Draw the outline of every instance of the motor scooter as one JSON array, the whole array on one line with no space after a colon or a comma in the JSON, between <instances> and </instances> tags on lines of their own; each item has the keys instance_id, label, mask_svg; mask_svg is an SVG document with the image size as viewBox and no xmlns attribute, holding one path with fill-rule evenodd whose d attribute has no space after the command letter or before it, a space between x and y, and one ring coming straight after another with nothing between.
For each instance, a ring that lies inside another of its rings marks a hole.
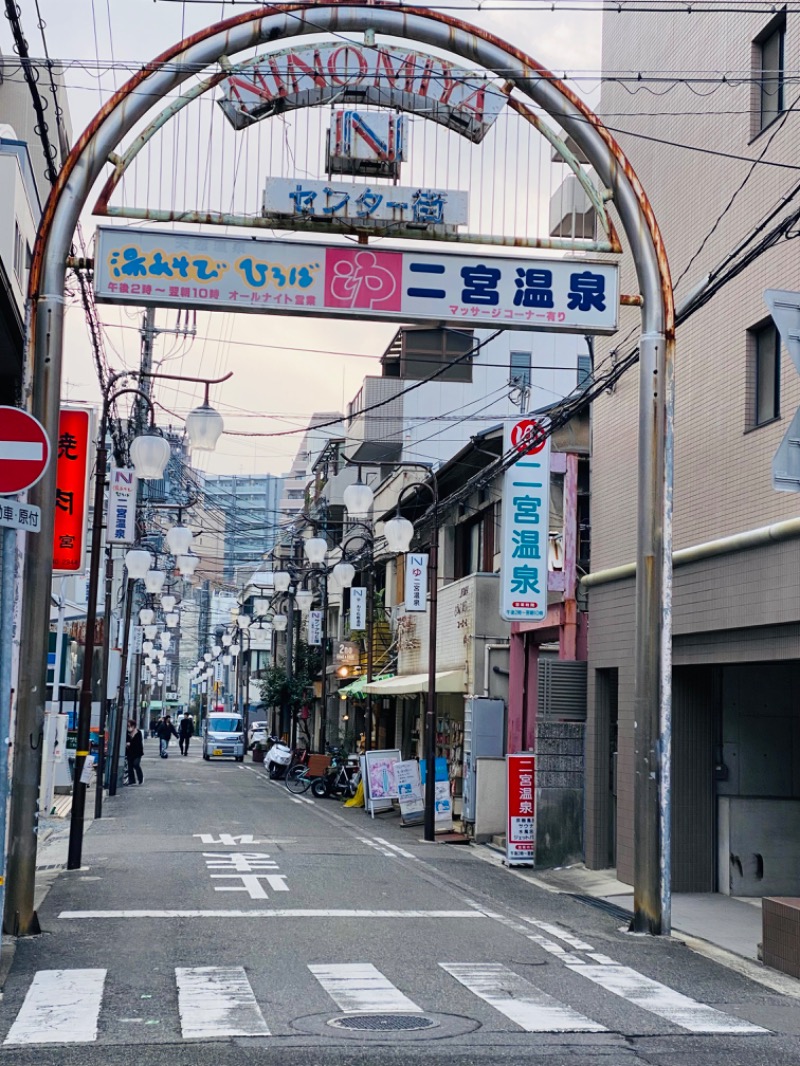
<instances>
[{"instance_id":1,"label":"motor scooter","mask_svg":"<svg viewBox=\"0 0 800 1066\"><path fill-rule=\"evenodd\" d=\"M276 737L270 737L271 745L266 752L264 760L265 767L271 779L278 779L283 778L292 760L292 751L290 747L282 742Z\"/></svg>"}]
</instances>

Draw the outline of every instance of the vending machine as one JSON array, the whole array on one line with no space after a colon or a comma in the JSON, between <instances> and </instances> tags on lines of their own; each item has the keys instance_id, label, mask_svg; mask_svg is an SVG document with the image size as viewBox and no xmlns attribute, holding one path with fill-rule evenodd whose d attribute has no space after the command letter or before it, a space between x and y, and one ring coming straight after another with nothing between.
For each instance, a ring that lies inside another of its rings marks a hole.
<instances>
[{"instance_id":1,"label":"vending machine","mask_svg":"<svg viewBox=\"0 0 800 1066\"><path fill-rule=\"evenodd\" d=\"M475 697L465 700L463 795L462 820L466 822L475 822L475 816L477 759L484 757L498 758L504 756L505 726L505 705L503 700Z\"/></svg>"}]
</instances>

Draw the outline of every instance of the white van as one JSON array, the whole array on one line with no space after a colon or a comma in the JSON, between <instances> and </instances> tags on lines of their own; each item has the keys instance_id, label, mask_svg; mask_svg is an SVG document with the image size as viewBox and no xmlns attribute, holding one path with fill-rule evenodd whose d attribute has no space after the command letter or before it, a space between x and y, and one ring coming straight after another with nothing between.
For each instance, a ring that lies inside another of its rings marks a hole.
<instances>
[{"instance_id":1,"label":"white van","mask_svg":"<svg viewBox=\"0 0 800 1066\"><path fill-rule=\"evenodd\" d=\"M241 763L244 759L245 751L245 742L244 723L242 717L235 713L218 712L209 714L206 718L203 729L203 759L207 761L214 757L232 757Z\"/></svg>"}]
</instances>

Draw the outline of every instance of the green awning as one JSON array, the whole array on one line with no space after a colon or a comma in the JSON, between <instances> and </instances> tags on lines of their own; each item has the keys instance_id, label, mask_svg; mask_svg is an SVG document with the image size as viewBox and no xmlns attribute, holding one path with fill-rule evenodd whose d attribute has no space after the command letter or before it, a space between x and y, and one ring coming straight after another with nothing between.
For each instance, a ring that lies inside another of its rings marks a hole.
<instances>
[{"instance_id":1,"label":"green awning","mask_svg":"<svg viewBox=\"0 0 800 1066\"><path fill-rule=\"evenodd\" d=\"M340 696L344 693L346 697L359 698L363 698L366 694L367 675L366 673L349 684L340 688L338 691ZM385 674L373 679L373 683L378 680L385 680L395 675Z\"/></svg>"}]
</instances>

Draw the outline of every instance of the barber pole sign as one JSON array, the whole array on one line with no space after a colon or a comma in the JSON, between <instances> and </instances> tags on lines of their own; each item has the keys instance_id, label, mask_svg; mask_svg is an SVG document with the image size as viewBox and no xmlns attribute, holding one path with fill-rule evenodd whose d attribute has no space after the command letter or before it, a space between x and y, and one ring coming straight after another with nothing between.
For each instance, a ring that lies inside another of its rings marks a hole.
<instances>
[{"instance_id":1,"label":"barber pole sign","mask_svg":"<svg viewBox=\"0 0 800 1066\"><path fill-rule=\"evenodd\" d=\"M405 608L406 612L420 612L424 613L427 609L427 579L428 557L427 553L407 553L406 558Z\"/></svg>"}]
</instances>

